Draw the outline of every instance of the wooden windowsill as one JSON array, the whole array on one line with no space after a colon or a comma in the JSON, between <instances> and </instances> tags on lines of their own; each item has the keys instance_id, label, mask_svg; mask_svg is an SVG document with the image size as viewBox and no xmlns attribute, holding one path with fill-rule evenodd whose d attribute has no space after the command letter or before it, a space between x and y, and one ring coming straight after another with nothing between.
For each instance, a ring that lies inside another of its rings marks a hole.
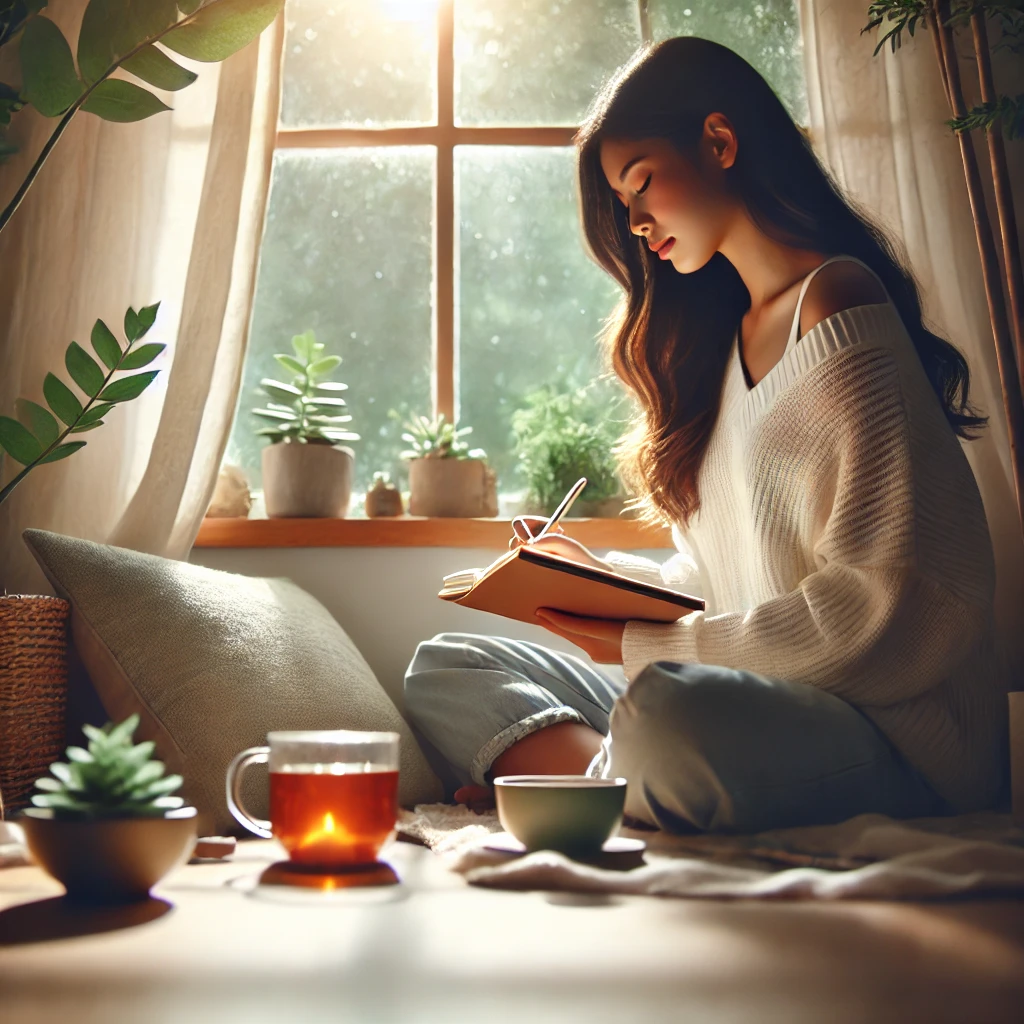
<instances>
[{"instance_id":1,"label":"wooden windowsill","mask_svg":"<svg viewBox=\"0 0 1024 1024\"><path fill-rule=\"evenodd\" d=\"M404 515L400 517L369 519L246 519L240 518L204 519L195 543L200 548L362 547L444 547L505 549L512 532L509 518L427 518ZM646 526L634 520L589 518L579 519L568 518L562 522L566 533L590 548L635 549L672 548L670 529Z\"/></svg>"}]
</instances>

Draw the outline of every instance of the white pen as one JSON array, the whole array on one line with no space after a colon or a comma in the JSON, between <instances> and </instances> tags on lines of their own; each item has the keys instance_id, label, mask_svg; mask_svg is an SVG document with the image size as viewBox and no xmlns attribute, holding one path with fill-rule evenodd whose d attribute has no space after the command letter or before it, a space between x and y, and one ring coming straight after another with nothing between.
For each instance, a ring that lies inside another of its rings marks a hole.
<instances>
[{"instance_id":1,"label":"white pen","mask_svg":"<svg viewBox=\"0 0 1024 1024\"><path fill-rule=\"evenodd\" d=\"M568 511L587 483L587 478L580 478L570 489L557 508L538 533L531 539L535 542L549 532Z\"/></svg>"}]
</instances>

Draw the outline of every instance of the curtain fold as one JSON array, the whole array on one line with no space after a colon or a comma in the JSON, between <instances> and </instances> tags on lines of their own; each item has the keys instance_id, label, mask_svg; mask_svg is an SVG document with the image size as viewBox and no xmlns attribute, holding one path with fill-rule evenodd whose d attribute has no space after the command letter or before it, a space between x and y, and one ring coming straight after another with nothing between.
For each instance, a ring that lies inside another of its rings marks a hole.
<instances>
[{"instance_id":1,"label":"curtain fold","mask_svg":"<svg viewBox=\"0 0 1024 1024\"><path fill-rule=\"evenodd\" d=\"M850 3L846 0L799 0L812 135L818 155L848 193L902 245L920 287L924 316L936 332L956 345L970 365L972 403L991 419L980 440L962 443L984 501L997 563L996 614L1015 680L1024 686L1024 549L1016 509L1007 430L996 357L981 274L981 268L958 143L944 123L950 117L929 31L919 32L894 54L887 47L875 58L876 33L859 34L867 21L867 3ZM1023 177L1018 173L1014 193L1018 214L1024 207ZM968 61L962 60L965 85L976 77ZM984 167L988 156L979 151Z\"/></svg>"},{"instance_id":2,"label":"curtain fold","mask_svg":"<svg viewBox=\"0 0 1024 1024\"><path fill-rule=\"evenodd\" d=\"M103 318L118 334L125 309L162 301L157 321L147 340L169 344L153 367L163 371L140 399L117 408L101 429L85 436L87 447L66 461L34 470L0 508L0 587L12 592L42 593L50 590L21 541L21 530L31 526L174 557L186 557L213 489L236 405L264 217L279 104L283 16L257 40L221 64L193 64L200 78L183 92L163 96L175 110L136 124L114 124L80 113L65 134L0 241L0 412L11 416L18 395L42 402L42 381L49 370L67 379L63 355L72 338L86 346L94 319ZM55 124L29 108L15 119L13 129L22 153L0 168L0 201L7 202ZM74 40L86 0L51 0L46 13ZM1 479L9 479L17 469L4 460Z\"/></svg>"}]
</instances>

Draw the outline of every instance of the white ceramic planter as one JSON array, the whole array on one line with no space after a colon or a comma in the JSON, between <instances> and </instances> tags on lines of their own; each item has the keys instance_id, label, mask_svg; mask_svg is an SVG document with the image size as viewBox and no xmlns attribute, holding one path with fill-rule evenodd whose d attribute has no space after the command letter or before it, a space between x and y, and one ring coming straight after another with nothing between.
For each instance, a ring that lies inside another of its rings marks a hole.
<instances>
[{"instance_id":1,"label":"white ceramic planter","mask_svg":"<svg viewBox=\"0 0 1024 1024\"><path fill-rule=\"evenodd\" d=\"M346 516L351 495L354 455L352 449L338 445L283 442L267 446L262 453L263 485L267 516L271 518L299 517L342 518Z\"/></svg>"},{"instance_id":2,"label":"white ceramic planter","mask_svg":"<svg viewBox=\"0 0 1024 1024\"><path fill-rule=\"evenodd\" d=\"M410 496L409 509L410 515L445 517L492 517L497 515L498 509L495 474L483 459L425 458L412 460L409 464Z\"/></svg>"}]
</instances>

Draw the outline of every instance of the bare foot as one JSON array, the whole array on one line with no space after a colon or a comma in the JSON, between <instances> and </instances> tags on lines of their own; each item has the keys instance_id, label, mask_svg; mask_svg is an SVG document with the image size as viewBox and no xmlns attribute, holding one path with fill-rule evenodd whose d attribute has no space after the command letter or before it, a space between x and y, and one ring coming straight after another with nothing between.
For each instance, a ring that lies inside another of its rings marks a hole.
<instances>
[{"instance_id":1,"label":"bare foot","mask_svg":"<svg viewBox=\"0 0 1024 1024\"><path fill-rule=\"evenodd\" d=\"M493 792L490 787L474 785L467 785L457 790L454 795L455 801L466 806L471 810L478 814L494 809L495 803Z\"/></svg>"}]
</instances>

